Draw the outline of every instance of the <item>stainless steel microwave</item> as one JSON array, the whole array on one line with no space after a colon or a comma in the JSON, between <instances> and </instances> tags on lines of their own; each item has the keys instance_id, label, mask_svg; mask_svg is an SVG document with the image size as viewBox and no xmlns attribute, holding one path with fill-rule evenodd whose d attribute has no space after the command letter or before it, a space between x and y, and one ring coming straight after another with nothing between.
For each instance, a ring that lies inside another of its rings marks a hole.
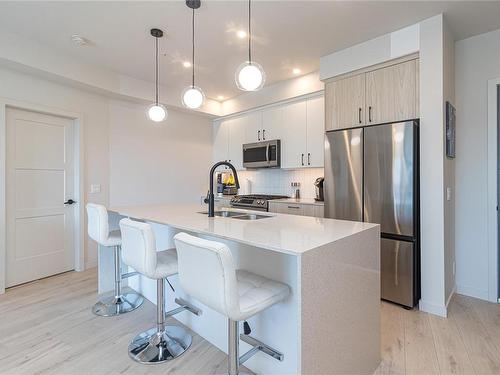
<instances>
[{"instance_id":1,"label":"stainless steel microwave","mask_svg":"<svg viewBox=\"0 0 500 375\"><path fill-rule=\"evenodd\" d=\"M261 142L246 144L243 145L243 167L248 168L263 168L280 167L281 163L281 153L280 140L270 140Z\"/></svg>"}]
</instances>

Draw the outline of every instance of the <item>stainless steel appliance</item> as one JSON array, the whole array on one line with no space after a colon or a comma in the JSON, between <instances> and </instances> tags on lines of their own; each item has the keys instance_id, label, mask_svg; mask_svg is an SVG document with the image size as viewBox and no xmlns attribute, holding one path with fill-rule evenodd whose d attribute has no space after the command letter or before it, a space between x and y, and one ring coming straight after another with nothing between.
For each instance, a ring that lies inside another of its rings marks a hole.
<instances>
[{"instance_id":1,"label":"stainless steel appliance","mask_svg":"<svg viewBox=\"0 0 500 375\"><path fill-rule=\"evenodd\" d=\"M232 207L239 208L262 211L268 211L269 206L268 201L270 200L288 198L288 196L276 195L237 195L231 199L230 204Z\"/></svg>"},{"instance_id":2,"label":"stainless steel appliance","mask_svg":"<svg viewBox=\"0 0 500 375\"><path fill-rule=\"evenodd\" d=\"M318 177L315 181L314 185L315 187L315 191L316 195L315 200L318 201L324 201L324 177Z\"/></svg>"},{"instance_id":3,"label":"stainless steel appliance","mask_svg":"<svg viewBox=\"0 0 500 375\"><path fill-rule=\"evenodd\" d=\"M267 141L247 144L243 144L243 167L248 168L261 168L280 167L281 163L281 144L280 140L273 140Z\"/></svg>"},{"instance_id":4,"label":"stainless steel appliance","mask_svg":"<svg viewBox=\"0 0 500 375\"><path fill-rule=\"evenodd\" d=\"M419 124L417 120L404 122L328 132L326 137L324 194L325 202L325 217L379 223L381 226L381 288L382 298L408 307L414 307L420 298L420 264L419 191Z\"/></svg>"}]
</instances>

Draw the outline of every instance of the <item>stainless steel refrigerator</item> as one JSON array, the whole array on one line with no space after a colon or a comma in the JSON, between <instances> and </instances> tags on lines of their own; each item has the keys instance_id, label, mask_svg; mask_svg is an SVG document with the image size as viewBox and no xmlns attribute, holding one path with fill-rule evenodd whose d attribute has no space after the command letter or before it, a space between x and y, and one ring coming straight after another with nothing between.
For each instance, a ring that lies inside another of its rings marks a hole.
<instances>
[{"instance_id":1,"label":"stainless steel refrigerator","mask_svg":"<svg viewBox=\"0 0 500 375\"><path fill-rule=\"evenodd\" d=\"M376 223L381 224L381 288L382 298L410 308L415 306L420 297L419 186L419 126L418 121L403 122L327 132L325 140L325 176L324 185L325 217Z\"/></svg>"}]
</instances>

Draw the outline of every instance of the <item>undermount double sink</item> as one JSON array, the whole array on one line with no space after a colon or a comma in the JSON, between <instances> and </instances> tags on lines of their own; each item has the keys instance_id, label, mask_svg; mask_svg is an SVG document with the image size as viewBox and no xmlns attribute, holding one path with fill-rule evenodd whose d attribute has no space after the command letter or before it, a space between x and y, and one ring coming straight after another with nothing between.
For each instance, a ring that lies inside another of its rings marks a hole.
<instances>
[{"instance_id":1,"label":"undermount double sink","mask_svg":"<svg viewBox=\"0 0 500 375\"><path fill-rule=\"evenodd\" d=\"M216 216L230 218L242 220L256 220L270 217L272 216L263 215L252 213L237 212L233 211L227 211L222 210L218 211L215 211L214 214ZM208 212L204 211L206 212L198 212L201 214L208 214Z\"/></svg>"}]
</instances>

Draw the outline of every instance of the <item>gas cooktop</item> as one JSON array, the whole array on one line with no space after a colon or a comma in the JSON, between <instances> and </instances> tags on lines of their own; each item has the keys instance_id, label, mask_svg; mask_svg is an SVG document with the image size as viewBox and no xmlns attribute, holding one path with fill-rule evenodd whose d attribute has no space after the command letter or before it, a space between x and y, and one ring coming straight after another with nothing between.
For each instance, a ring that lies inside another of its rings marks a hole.
<instances>
[{"instance_id":1,"label":"gas cooktop","mask_svg":"<svg viewBox=\"0 0 500 375\"><path fill-rule=\"evenodd\" d=\"M250 195L237 195L232 198L230 202L231 206L235 207L253 209L253 210L268 211L268 201L278 199L289 198L288 196L278 195L256 194Z\"/></svg>"}]
</instances>

